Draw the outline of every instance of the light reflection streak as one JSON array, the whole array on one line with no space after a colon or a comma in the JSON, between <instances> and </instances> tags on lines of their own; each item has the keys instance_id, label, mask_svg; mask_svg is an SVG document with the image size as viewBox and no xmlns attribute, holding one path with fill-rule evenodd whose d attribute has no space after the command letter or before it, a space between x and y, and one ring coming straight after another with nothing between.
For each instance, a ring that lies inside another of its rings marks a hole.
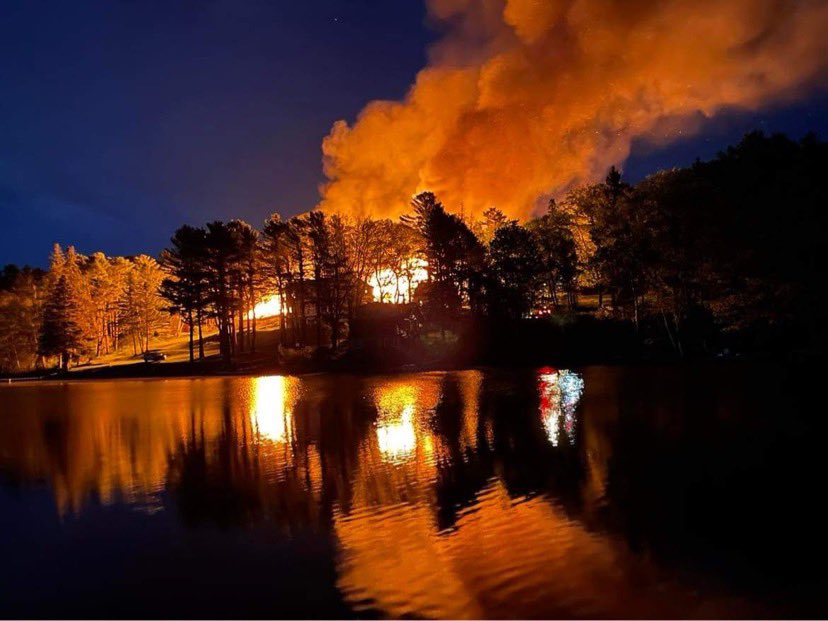
<instances>
[{"instance_id":1,"label":"light reflection streak","mask_svg":"<svg viewBox=\"0 0 828 621\"><path fill-rule=\"evenodd\" d=\"M253 406L251 410L251 424L261 439L265 439L275 443L281 443L290 442L292 435L292 409L296 391L295 381L283 376L269 376L254 379L253 388Z\"/></svg>"},{"instance_id":2,"label":"light reflection streak","mask_svg":"<svg viewBox=\"0 0 828 621\"><path fill-rule=\"evenodd\" d=\"M539 375L540 411L543 423L549 440L554 446L558 446L562 433L566 435L570 442L574 442L574 429L576 417L576 408L583 392L584 382L578 374L568 370L542 369Z\"/></svg>"},{"instance_id":3,"label":"light reflection streak","mask_svg":"<svg viewBox=\"0 0 828 621\"><path fill-rule=\"evenodd\" d=\"M417 396L414 386L410 385L384 385L375 392L375 399L379 416L376 429L377 440L380 451L385 460L396 463L400 463L411 460L417 447L417 433L414 419Z\"/></svg>"},{"instance_id":4,"label":"light reflection streak","mask_svg":"<svg viewBox=\"0 0 828 621\"><path fill-rule=\"evenodd\" d=\"M390 460L395 462L404 461L413 454L417 444L416 432L413 420L414 408L410 404L403 408L399 422L385 422L377 425L377 437L379 448L382 454Z\"/></svg>"},{"instance_id":5,"label":"light reflection streak","mask_svg":"<svg viewBox=\"0 0 828 621\"><path fill-rule=\"evenodd\" d=\"M429 386L429 382L420 382L413 383L386 382L378 385L374 393L374 399L378 414L376 429L377 444L383 461L396 464L410 463L416 459L418 450L422 452L428 457L434 453L434 440L431 433L422 426L422 421L418 420L421 414L433 408L439 398L439 391Z\"/></svg>"}]
</instances>

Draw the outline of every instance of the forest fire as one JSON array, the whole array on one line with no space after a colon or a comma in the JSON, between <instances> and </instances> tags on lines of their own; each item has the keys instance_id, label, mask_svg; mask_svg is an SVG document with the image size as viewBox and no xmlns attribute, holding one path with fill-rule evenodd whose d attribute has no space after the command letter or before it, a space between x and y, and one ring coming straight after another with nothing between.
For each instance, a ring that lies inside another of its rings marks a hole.
<instances>
[{"instance_id":1,"label":"forest fire","mask_svg":"<svg viewBox=\"0 0 828 621\"><path fill-rule=\"evenodd\" d=\"M378 270L370 276L367 283L371 289L374 302L397 304L409 303L417 286L428 279L427 262L417 258L411 258L404 262L402 268L397 270L388 268ZM248 317L265 318L276 317L283 313L282 297L276 294L266 296L248 313ZM285 313L290 312L285 308Z\"/></svg>"},{"instance_id":2,"label":"forest fire","mask_svg":"<svg viewBox=\"0 0 828 621\"><path fill-rule=\"evenodd\" d=\"M282 313L282 309L281 296L277 295L271 295L264 298L260 302L256 304L253 310L249 312L249 317L266 318L278 316Z\"/></svg>"},{"instance_id":3,"label":"forest fire","mask_svg":"<svg viewBox=\"0 0 828 621\"><path fill-rule=\"evenodd\" d=\"M397 303L406 303L411 302L412 296L417 286L428 279L427 262L417 258L411 258L404 262L402 269L395 270L387 268L378 270L369 278L368 283L372 290L374 302Z\"/></svg>"}]
</instances>

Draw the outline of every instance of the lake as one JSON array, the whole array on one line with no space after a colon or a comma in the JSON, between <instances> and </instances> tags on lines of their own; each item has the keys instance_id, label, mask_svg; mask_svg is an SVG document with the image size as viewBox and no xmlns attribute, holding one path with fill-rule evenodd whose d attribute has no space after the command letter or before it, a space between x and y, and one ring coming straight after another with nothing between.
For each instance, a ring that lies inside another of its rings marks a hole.
<instances>
[{"instance_id":1,"label":"lake","mask_svg":"<svg viewBox=\"0 0 828 621\"><path fill-rule=\"evenodd\" d=\"M25 384L0 387L0 609L5 617L694 617L807 616L825 614L825 444L820 372L769 365L709 365L700 366L514 370L490 369L380 376L320 375Z\"/></svg>"}]
</instances>

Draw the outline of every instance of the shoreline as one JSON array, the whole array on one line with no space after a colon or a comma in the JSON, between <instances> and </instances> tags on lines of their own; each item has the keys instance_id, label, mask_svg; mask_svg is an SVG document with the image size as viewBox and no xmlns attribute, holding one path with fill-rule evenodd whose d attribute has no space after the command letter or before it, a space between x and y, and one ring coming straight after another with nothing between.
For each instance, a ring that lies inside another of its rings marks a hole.
<instances>
[{"instance_id":1,"label":"shoreline","mask_svg":"<svg viewBox=\"0 0 828 621\"><path fill-rule=\"evenodd\" d=\"M228 369L215 360L196 362L146 363L140 362L73 370L66 373L54 372L47 374L0 377L0 386L96 381L170 379L195 379L229 377L257 377L269 375L283 375L302 376L315 374L388 375L495 368L512 369L534 369L549 367L561 369L593 367L637 367L726 366L742 364L773 363L792 364L825 363L824 359L817 357L789 357L781 358L768 355L760 356L749 356L677 358L673 357L656 357L616 359L562 359L540 363L533 360L511 361L496 364L486 361L455 363L447 361L436 361L432 363L396 365L355 365L333 364L289 365L274 363L243 365Z\"/></svg>"}]
</instances>

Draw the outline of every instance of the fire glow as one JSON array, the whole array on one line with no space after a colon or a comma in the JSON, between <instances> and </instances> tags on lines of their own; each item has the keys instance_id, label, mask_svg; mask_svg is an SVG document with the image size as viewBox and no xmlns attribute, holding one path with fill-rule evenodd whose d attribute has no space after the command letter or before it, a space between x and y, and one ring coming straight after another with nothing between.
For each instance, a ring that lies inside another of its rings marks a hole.
<instances>
[{"instance_id":1,"label":"fire glow","mask_svg":"<svg viewBox=\"0 0 828 621\"><path fill-rule=\"evenodd\" d=\"M253 406L251 410L251 422L258 436L262 439L277 443L283 443L289 441L292 434L292 404L296 397L297 388L295 379L290 379L283 376L257 377L253 385Z\"/></svg>"},{"instance_id":2,"label":"fire glow","mask_svg":"<svg viewBox=\"0 0 828 621\"><path fill-rule=\"evenodd\" d=\"M400 270L382 269L375 272L368 280L368 285L371 287L374 301L384 303L409 303L417 286L428 279L427 263L421 259L409 258Z\"/></svg>"},{"instance_id":3,"label":"fire glow","mask_svg":"<svg viewBox=\"0 0 828 621\"><path fill-rule=\"evenodd\" d=\"M412 296L418 285L428 279L427 262L417 258L411 258L406 261L401 269L395 270L389 268L377 270L368 280L368 284L371 288L373 301L382 303L403 304L411 302ZM283 308L281 297L277 293L265 297L255 305L254 309L248 313L248 317L265 318L280 316L283 312L287 313L289 309Z\"/></svg>"},{"instance_id":4,"label":"fire glow","mask_svg":"<svg viewBox=\"0 0 828 621\"><path fill-rule=\"evenodd\" d=\"M282 309L281 296L277 295L272 295L266 297L261 301L255 305L254 310L249 313L249 317L265 318L278 316L282 314Z\"/></svg>"}]
</instances>

